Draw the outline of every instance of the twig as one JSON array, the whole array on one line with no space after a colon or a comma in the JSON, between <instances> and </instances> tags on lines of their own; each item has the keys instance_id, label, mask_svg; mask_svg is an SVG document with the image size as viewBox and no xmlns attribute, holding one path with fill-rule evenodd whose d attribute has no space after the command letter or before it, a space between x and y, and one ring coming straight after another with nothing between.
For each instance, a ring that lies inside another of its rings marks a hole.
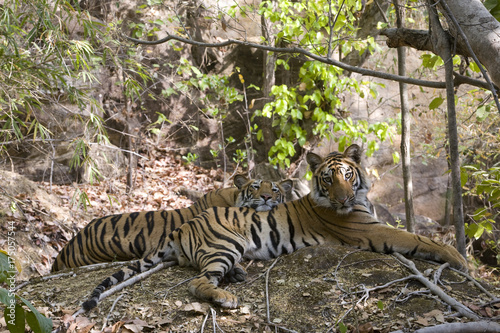
<instances>
[{"instance_id":1,"label":"twig","mask_svg":"<svg viewBox=\"0 0 500 333\"><path fill-rule=\"evenodd\" d=\"M116 298L111 307L107 316L104 321L103 326L101 330L102 331L104 331L104 329L106 326L110 316L114 309L114 308L119 300L125 295L121 294Z\"/></svg>"},{"instance_id":2,"label":"twig","mask_svg":"<svg viewBox=\"0 0 500 333\"><path fill-rule=\"evenodd\" d=\"M478 322L458 323L448 323L424 328L414 331L414 333L446 333L450 332L459 333L495 333L500 332L500 324L490 321L476 321ZM399 330L398 331L394 331L391 333L403 333L403 331Z\"/></svg>"},{"instance_id":3,"label":"twig","mask_svg":"<svg viewBox=\"0 0 500 333\"><path fill-rule=\"evenodd\" d=\"M470 275L467 273L457 270L453 268L450 268L450 269L458 274L463 276L470 281L479 289L489 297L491 298L493 303L498 302L500 301L500 298L492 294L488 291L476 280Z\"/></svg>"},{"instance_id":4,"label":"twig","mask_svg":"<svg viewBox=\"0 0 500 333\"><path fill-rule=\"evenodd\" d=\"M271 323L270 316L269 293L269 287L268 289L269 283L269 274L271 270L279 260L279 257L274 260L274 261L271 265L267 270L265 274L265 286L266 304L266 308L267 324L288 332L292 332L297 333L297 332L278 325L272 322Z\"/></svg>"},{"instance_id":5,"label":"twig","mask_svg":"<svg viewBox=\"0 0 500 333\"><path fill-rule=\"evenodd\" d=\"M342 263L349 255L362 251L363 250L354 250L344 255L339 261L339 262L336 267L334 272L333 273L334 279L336 283L337 288L343 292L345 293L349 293L347 291L342 288L338 282L337 275L339 269Z\"/></svg>"},{"instance_id":6,"label":"twig","mask_svg":"<svg viewBox=\"0 0 500 333\"><path fill-rule=\"evenodd\" d=\"M449 263L444 263L436 270L433 277L434 279L434 284L438 284L440 280L440 278L444 269L450 266Z\"/></svg>"},{"instance_id":7,"label":"twig","mask_svg":"<svg viewBox=\"0 0 500 333\"><path fill-rule=\"evenodd\" d=\"M269 295L269 287L268 289L269 281L269 274L271 270L279 260L279 257L274 260L274 261L271 265L267 270L265 276L265 285L266 305L266 314L268 323L271 323L270 318L270 314Z\"/></svg>"},{"instance_id":8,"label":"twig","mask_svg":"<svg viewBox=\"0 0 500 333\"><path fill-rule=\"evenodd\" d=\"M18 290L27 285L33 283L35 283L62 277L74 276L81 272L89 272L101 269L132 264L137 261L135 260L131 261L125 261L113 262L101 263L85 266L76 267L67 272L61 273L57 273L49 275L39 277L31 279L20 284L14 290Z\"/></svg>"},{"instance_id":9,"label":"twig","mask_svg":"<svg viewBox=\"0 0 500 333\"><path fill-rule=\"evenodd\" d=\"M187 282L188 282L195 278L193 277L186 279L165 290L160 292L154 293L155 297L158 297L160 293L164 293L163 298L164 299L165 299L169 291Z\"/></svg>"},{"instance_id":10,"label":"twig","mask_svg":"<svg viewBox=\"0 0 500 333\"><path fill-rule=\"evenodd\" d=\"M117 285L102 293L98 301L99 302L122 289L146 278L152 274L164 268L170 267L178 264L172 260L167 262L161 262L156 266L146 271L134 276L127 280ZM84 312L83 308L79 309L73 316L74 317Z\"/></svg>"},{"instance_id":11,"label":"twig","mask_svg":"<svg viewBox=\"0 0 500 333\"><path fill-rule=\"evenodd\" d=\"M209 313L207 313L203 321L202 326L200 332L201 333L205 332L204 331L204 328L209 315Z\"/></svg>"},{"instance_id":12,"label":"twig","mask_svg":"<svg viewBox=\"0 0 500 333\"><path fill-rule=\"evenodd\" d=\"M396 257L400 262L411 270L414 274L415 279L417 280L429 289L432 293L436 295L456 310L463 316L477 321L479 317L466 307L452 297L447 294L438 286L433 283L425 277L422 274L416 267L414 263L410 260L406 258L402 255L398 253L391 254Z\"/></svg>"}]
</instances>

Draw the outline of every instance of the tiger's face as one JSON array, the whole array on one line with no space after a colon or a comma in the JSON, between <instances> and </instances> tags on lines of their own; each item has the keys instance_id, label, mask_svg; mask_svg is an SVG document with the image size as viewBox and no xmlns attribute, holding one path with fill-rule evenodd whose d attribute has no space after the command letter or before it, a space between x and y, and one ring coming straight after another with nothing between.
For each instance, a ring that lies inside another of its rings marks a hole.
<instances>
[{"instance_id":1,"label":"tiger's face","mask_svg":"<svg viewBox=\"0 0 500 333\"><path fill-rule=\"evenodd\" d=\"M259 179L251 180L242 175L236 175L234 180L235 185L241 190L236 202L236 206L241 207L248 207L256 209L258 211L269 211L275 206L285 201L286 193L292 189L294 183L290 180L286 180L279 182L273 182Z\"/></svg>"},{"instance_id":2,"label":"tiger's face","mask_svg":"<svg viewBox=\"0 0 500 333\"><path fill-rule=\"evenodd\" d=\"M324 160L319 156L313 153L308 153L307 160L313 173L313 186L312 193L313 199L318 206L334 209L339 214L346 214L352 211L353 206L357 203L357 195L359 190L364 191L363 195L366 195L367 190L362 187L362 177L360 171L361 148L357 145L353 144L346 149L344 153L334 152L330 153Z\"/></svg>"}]
</instances>

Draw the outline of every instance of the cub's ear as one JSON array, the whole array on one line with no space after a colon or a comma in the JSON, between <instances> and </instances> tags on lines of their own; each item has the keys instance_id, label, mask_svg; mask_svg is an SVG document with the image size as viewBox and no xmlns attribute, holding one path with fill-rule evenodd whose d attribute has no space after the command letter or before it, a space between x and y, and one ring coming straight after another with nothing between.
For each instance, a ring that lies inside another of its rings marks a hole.
<instances>
[{"instance_id":1,"label":"cub's ear","mask_svg":"<svg viewBox=\"0 0 500 333\"><path fill-rule=\"evenodd\" d=\"M281 187L285 193L289 193L292 190L293 186L293 181L289 179L288 179L281 181L280 184Z\"/></svg>"},{"instance_id":2,"label":"cub's ear","mask_svg":"<svg viewBox=\"0 0 500 333\"><path fill-rule=\"evenodd\" d=\"M343 156L349 158L352 160L356 163L359 164L361 163L361 148L357 144L353 144L346 148L346 149L344 152Z\"/></svg>"},{"instance_id":3,"label":"cub's ear","mask_svg":"<svg viewBox=\"0 0 500 333\"><path fill-rule=\"evenodd\" d=\"M310 167L313 173L314 172L315 172L319 165L323 163L323 158L316 154L311 152L309 152L306 156L306 160Z\"/></svg>"},{"instance_id":4,"label":"cub's ear","mask_svg":"<svg viewBox=\"0 0 500 333\"><path fill-rule=\"evenodd\" d=\"M240 174L236 175L235 175L233 180L234 184L237 188L241 190L243 186L249 182L249 179L246 177Z\"/></svg>"}]
</instances>

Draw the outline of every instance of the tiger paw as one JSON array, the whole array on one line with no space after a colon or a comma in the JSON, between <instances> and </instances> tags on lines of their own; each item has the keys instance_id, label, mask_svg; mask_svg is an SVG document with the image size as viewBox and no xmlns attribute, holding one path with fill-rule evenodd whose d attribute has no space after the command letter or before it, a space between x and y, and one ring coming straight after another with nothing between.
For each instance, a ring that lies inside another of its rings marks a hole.
<instances>
[{"instance_id":1,"label":"tiger paw","mask_svg":"<svg viewBox=\"0 0 500 333\"><path fill-rule=\"evenodd\" d=\"M190 292L201 299L215 303L222 307L227 308L238 308L238 301L236 296L218 287L213 283L205 276L201 276L194 279L190 282L188 287Z\"/></svg>"},{"instance_id":2,"label":"tiger paw","mask_svg":"<svg viewBox=\"0 0 500 333\"><path fill-rule=\"evenodd\" d=\"M224 308L229 308L233 309L238 307L238 300L236 296L226 291L219 288L218 289L214 291L214 294L211 300L214 303L219 305Z\"/></svg>"},{"instance_id":3,"label":"tiger paw","mask_svg":"<svg viewBox=\"0 0 500 333\"><path fill-rule=\"evenodd\" d=\"M243 267L239 265L235 265L232 270L229 271L224 277L224 281L231 283L233 283L242 282L246 280L247 273Z\"/></svg>"},{"instance_id":4,"label":"tiger paw","mask_svg":"<svg viewBox=\"0 0 500 333\"><path fill-rule=\"evenodd\" d=\"M444 248L444 254L442 259L447 262L450 263L451 267L452 267L463 272L468 272L468 265L467 261L454 247L449 245L445 245Z\"/></svg>"}]
</instances>

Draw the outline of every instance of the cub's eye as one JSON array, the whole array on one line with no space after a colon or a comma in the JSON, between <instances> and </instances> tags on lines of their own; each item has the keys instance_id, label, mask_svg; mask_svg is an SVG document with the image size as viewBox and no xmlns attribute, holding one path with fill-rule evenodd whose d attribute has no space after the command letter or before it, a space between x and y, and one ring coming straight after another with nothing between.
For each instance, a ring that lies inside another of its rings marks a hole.
<instances>
[{"instance_id":1,"label":"cub's eye","mask_svg":"<svg viewBox=\"0 0 500 333\"><path fill-rule=\"evenodd\" d=\"M329 176L324 176L323 179L324 182L328 184L332 184L332 178Z\"/></svg>"},{"instance_id":2,"label":"cub's eye","mask_svg":"<svg viewBox=\"0 0 500 333\"><path fill-rule=\"evenodd\" d=\"M350 180L352 178L353 174L353 172L351 171L349 171L345 173L345 178L346 180Z\"/></svg>"},{"instance_id":3,"label":"cub's eye","mask_svg":"<svg viewBox=\"0 0 500 333\"><path fill-rule=\"evenodd\" d=\"M274 192L279 192L279 189L277 187L273 187L272 190Z\"/></svg>"},{"instance_id":4,"label":"cub's eye","mask_svg":"<svg viewBox=\"0 0 500 333\"><path fill-rule=\"evenodd\" d=\"M259 189L260 187L260 185L256 184L252 184L251 187L253 189Z\"/></svg>"}]
</instances>

